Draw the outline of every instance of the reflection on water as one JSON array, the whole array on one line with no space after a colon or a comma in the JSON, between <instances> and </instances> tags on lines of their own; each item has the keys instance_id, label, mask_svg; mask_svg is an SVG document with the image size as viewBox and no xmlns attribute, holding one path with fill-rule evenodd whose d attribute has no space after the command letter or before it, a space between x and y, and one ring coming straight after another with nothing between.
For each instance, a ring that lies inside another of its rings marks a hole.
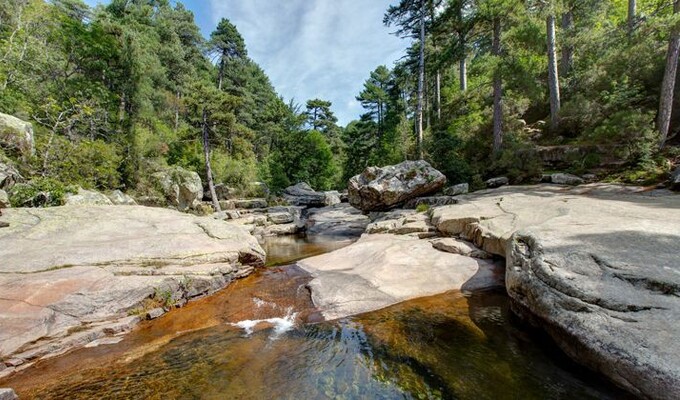
<instances>
[{"instance_id":1,"label":"reflection on water","mask_svg":"<svg viewBox=\"0 0 680 400\"><path fill-rule=\"evenodd\" d=\"M298 260L326 253L347 246L357 239L348 238L344 240L331 239L321 236L315 236L309 237L305 235L293 236L289 236L267 237L261 240L261 244L267 255L267 266L272 266L288 264Z\"/></svg>"},{"instance_id":2,"label":"reflection on water","mask_svg":"<svg viewBox=\"0 0 680 400\"><path fill-rule=\"evenodd\" d=\"M78 350L44 362L0 382L0 387L13 387L23 399L225 399L528 399L624 399L628 396L573 365L551 345L512 318L507 296L499 291L478 292L466 297L456 292L409 301L378 311L338 321L321 322L306 288L311 276L294 265L261 270L211 297L192 303L157 320L143 324L118 344ZM274 258L283 260L295 252L281 253ZM296 251L308 254L306 245Z\"/></svg>"}]
</instances>

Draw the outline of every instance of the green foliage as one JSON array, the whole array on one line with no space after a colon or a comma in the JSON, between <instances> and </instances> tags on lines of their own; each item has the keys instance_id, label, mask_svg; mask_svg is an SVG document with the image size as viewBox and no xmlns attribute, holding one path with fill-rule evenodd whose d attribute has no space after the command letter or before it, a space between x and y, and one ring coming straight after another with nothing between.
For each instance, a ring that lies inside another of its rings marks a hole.
<instances>
[{"instance_id":1,"label":"green foliage","mask_svg":"<svg viewBox=\"0 0 680 400\"><path fill-rule=\"evenodd\" d=\"M26 184L17 184L10 190L9 195L11 203L13 207L20 207L29 206L34 207L57 206L63 205L66 193L76 193L78 188L65 185L56 179L48 178L36 178ZM35 199L41 193L47 194L46 198L47 202L40 202Z\"/></svg>"},{"instance_id":2,"label":"green foliage","mask_svg":"<svg viewBox=\"0 0 680 400\"><path fill-rule=\"evenodd\" d=\"M422 203L417 205L416 210L417 213L424 213L428 211L429 211L430 207L429 205L425 203Z\"/></svg>"},{"instance_id":3,"label":"green foliage","mask_svg":"<svg viewBox=\"0 0 680 400\"><path fill-rule=\"evenodd\" d=\"M74 142L60 136L56 136L51 139L40 136L36 148L38 155L34 161L35 169L41 171L40 175L68 185L76 185L92 189L100 189L117 188L120 184L120 174L118 170L122 158L116 145L107 143L101 140L89 140L85 139Z\"/></svg>"}]
</instances>

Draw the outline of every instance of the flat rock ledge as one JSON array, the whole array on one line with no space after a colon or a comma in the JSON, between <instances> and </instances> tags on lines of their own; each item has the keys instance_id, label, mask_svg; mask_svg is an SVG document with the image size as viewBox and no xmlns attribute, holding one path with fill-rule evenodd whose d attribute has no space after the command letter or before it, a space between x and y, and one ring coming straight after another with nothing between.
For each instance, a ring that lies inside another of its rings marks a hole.
<instances>
[{"instance_id":1,"label":"flat rock ledge","mask_svg":"<svg viewBox=\"0 0 680 400\"><path fill-rule=\"evenodd\" d=\"M680 195L609 185L584 185L573 188L540 185L527 187L509 187L459 197L460 204L433 209L432 222L442 234L467 239L486 251L506 257L506 286L516 312L547 331L560 347L573 359L601 373L639 397L657 399L676 399L680 385L680 258Z\"/></svg>"},{"instance_id":2,"label":"flat rock ledge","mask_svg":"<svg viewBox=\"0 0 680 400\"><path fill-rule=\"evenodd\" d=\"M429 241L410 236L387 234L365 234L358 241L347 247L322 255L299 261L298 266L311 273L313 278L308 285L312 294L312 300L326 319L331 320L380 309L409 299L438 294L453 290L469 291L503 286L503 263L478 259L436 250Z\"/></svg>"},{"instance_id":3,"label":"flat rock ledge","mask_svg":"<svg viewBox=\"0 0 680 400\"><path fill-rule=\"evenodd\" d=\"M0 231L0 360L0 378L27 367L39 359L60 354L76 347L110 342L107 338L127 332L143 319L156 317L174 307L181 306L191 299L217 291L233 280L248 275L254 268L264 264L265 255L255 238L242 228L206 217L198 217L165 209L141 207L90 206L37 209L4 209L3 220L11 224Z\"/></svg>"}]
</instances>

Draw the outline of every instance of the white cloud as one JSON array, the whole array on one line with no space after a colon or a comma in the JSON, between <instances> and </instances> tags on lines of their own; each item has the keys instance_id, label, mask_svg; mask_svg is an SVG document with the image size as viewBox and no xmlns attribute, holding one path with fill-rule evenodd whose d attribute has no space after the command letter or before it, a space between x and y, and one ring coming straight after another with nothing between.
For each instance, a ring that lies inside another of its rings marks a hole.
<instances>
[{"instance_id":1,"label":"white cloud","mask_svg":"<svg viewBox=\"0 0 680 400\"><path fill-rule=\"evenodd\" d=\"M370 72L380 64L391 66L402 53L406 43L389 34L390 30L382 25L382 17L389 4L388 0L210 0L213 26L223 17L229 18L237 27L244 37L251 57L262 66L279 92L287 98L292 98L301 103L311 98L318 97L332 101L340 123L345 124L362 113L354 99L361 89Z\"/></svg>"}]
</instances>

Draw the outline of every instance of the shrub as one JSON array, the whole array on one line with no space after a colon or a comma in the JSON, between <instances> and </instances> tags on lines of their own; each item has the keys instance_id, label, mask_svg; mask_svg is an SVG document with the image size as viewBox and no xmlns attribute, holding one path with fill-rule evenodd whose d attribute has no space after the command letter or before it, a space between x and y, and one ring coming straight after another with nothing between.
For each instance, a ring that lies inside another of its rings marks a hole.
<instances>
[{"instance_id":1,"label":"shrub","mask_svg":"<svg viewBox=\"0 0 680 400\"><path fill-rule=\"evenodd\" d=\"M77 188L73 186L67 186L54 179L48 178L37 178L26 184L17 184L11 189L9 195L11 203L13 207L20 207L29 206L33 207L54 206L59 206L64 204L64 198L67 193L77 193ZM44 200L44 202L40 202L35 198L41 193L49 194Z\"/></svg>"},{"instance_id":2,"label":"shrub","mask_svg":"<svg viewBox=\"0 0 680 400\"><path fill-rule=\"evenodd\" d=\"M61 182L67 185L79 185L85 188L110 189L120 187L120 175L118 168L122 160L118 149L115 145L99 140L83 140L72 142L62 136L55 136L51 143L44 137L38 141L38 155L34 161L34 169L43 171L44 176Z\"/></svg>"}]
</instances>

